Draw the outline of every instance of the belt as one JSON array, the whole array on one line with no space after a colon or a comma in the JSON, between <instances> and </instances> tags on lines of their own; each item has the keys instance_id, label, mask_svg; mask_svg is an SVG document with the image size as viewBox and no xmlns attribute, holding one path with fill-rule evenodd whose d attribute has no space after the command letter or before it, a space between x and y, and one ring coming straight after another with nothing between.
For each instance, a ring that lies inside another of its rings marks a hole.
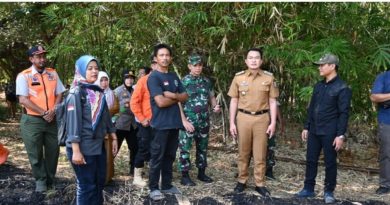
<instances>
[{"instance_id":1,"label":"belt","mask_svg":"<svg viewBox=\"0 0 390 205\"><path fill-rule=\"evenodd\" d=\"M238 109L238 111L239 111L246 114L255 115L260 115L268 112L269 110L268 109L264 110L261 110L256 112L252 112L241 109Z\"/></svg>"}]
</instances>

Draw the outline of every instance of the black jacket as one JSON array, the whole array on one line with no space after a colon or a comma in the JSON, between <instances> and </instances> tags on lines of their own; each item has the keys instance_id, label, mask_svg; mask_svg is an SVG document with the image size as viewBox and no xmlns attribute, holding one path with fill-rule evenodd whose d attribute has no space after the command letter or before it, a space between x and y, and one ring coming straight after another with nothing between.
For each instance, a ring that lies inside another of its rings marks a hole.
<instances>
[{"instance_id":1,"label":"black jacket","mask_svg":"<svg viewBox=\"0 0 390 205\"><path fill-rule=\"evenodd\" d=\"M352 93L348 85L337 76L328 82L324 80L317 83L314 88L313 93L308 110L307 120L305 124L304 129L308 129L310 133L318 135L327 135L336 137L345 134L347 129L349 114L350 105Z\"/></svg>"}]
</instances>

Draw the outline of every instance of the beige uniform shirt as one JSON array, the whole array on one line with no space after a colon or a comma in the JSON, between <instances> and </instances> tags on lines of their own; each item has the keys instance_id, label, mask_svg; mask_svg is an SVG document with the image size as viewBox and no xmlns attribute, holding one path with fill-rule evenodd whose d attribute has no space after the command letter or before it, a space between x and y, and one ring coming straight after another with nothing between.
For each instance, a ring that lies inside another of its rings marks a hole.
<instances>
[{"instance_id":1,"label":"beige uniform shirt","mask_svg":"<svg viewBox=\"0 0 390 205\"><path fill-rule=\"evenodd\" d=\"M228 95L233 98L238 98L238 109L242 109L247 111L254 112L269 109L269 98L277 98L279 95L279 90L274 80L272 73L266 71L260 70L257 74L253 74L248 70L236 73L229 90Z\"/></svg>"}]
</instances>

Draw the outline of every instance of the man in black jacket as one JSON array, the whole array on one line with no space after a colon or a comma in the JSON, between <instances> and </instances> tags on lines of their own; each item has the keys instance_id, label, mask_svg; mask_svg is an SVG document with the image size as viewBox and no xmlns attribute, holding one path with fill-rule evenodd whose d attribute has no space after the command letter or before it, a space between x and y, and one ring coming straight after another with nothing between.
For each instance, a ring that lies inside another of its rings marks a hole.
<instances>
[{"instance_id":1,"label":"man in black jacket","mask_svg":"<svg viewBox=\"0 0 390 205\"><path fill-rule=\"evenodd\" d=\"M304 184L304 188L295 195L298 197L315 197L314 189L317 172L319 156L322 148L324 153L325 169L324 197L325 203L335 203L333 192L336 186L337 168L337 151L341 149L343 145L348 122L351 97L351 90L345 82L341 80L337 74L339 63L338 57L332 54L325 54L321 59L313 64L318 65L319 73L324 79L316 84L314 88L310 104L308 110L307 120L302 133L302 140L307 142L307 154L306 171Z\"/></svg>"}]
</instances>

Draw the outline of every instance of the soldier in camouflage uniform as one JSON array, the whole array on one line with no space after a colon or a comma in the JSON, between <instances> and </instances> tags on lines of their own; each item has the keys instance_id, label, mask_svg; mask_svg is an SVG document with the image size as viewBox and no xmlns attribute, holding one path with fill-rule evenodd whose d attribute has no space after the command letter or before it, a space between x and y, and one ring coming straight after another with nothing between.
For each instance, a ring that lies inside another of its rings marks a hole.
<instances>
[{"instance_id":1,"label":"soldier in camouflage uniform","mask_svg":"<svg viewBox=\"0 0 390 205\"><path fill-rule=\"evenodd\" d=\"M275 165L275 156L276 142L275 140L276 136L275 136L271 138L268 138L267 152L266 161L266 172L265 176L270 179L275 179L274 175L273 174L273 168ZM284 123L282 119L282 116L279 102L277 102L278 107L277 108L277 120L281 135L284 135Z\"/></svg>"},{"instance_id":2,"label":"soldier in camouflage uniform","mask_svg":"<svg viewBox=\"0 0 390 205\"><path fill-rule=\"evenodd\" d=\"M196 166L198 169L198 180L208 183L214 181L204 173L207 166L207 151L210 125L209 124L209 106L213 107L213 112L219 112L220 108L216 101L212 87L209 79L201 75L203 67L202 57L197 54L193 54L189 57L188 66L190 70L190 74L187 75L182 79L182 83L186 90L189 96L188 100L181 106L181 111L183 124L186 130L184 131L180 131L179 138L179 145L180 153L178 166L182 174L181 185L192 186L196 185L191 179L188 172L191 168L190 156L190 152L193 140L195 140L196 146Z\"/></svg>"}]
</instances>

